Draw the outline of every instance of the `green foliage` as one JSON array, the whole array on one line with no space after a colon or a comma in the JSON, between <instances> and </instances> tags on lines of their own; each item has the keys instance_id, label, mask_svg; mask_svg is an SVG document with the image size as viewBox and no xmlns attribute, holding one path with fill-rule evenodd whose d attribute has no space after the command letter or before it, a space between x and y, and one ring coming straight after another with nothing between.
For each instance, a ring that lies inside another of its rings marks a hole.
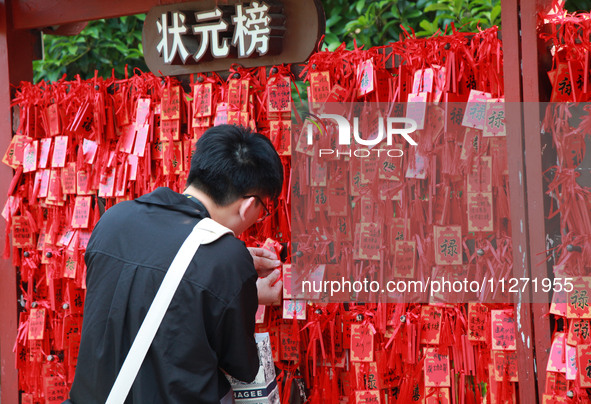
<instances>
[{"instance_id":1,"label":"green foliage","mask_svg":"<svg viewBox=\"0 0 591 404\"><path fill-rule=\"evenodd\" d=\"M580 11L589 12L590 9L591 11L591 0L567 0L565 3L565 8L570 12L576 12Z\"/></svg>"},{"instance_id":2,"label":"green foliage","mask_svg":"<svg viewBox=\"0 0 591 404\"><path fill-rule=\"evenodd\" d=\"M443 32L453 22L457 30L475 32L479 27L483 29L496 25L500 26L501 20L501 0L420 0L416 1L398 0L382 0L378 1L358 0L353 1L345 0L322 0L327 19L326 26L325 49L334 50L343 42L347 43L347 48L352 49L354 40L360 46L365 44L365 49L374 46L384 45L393 41L397 41L403 32L401 25L410 33L413 28L417 37L426 37L434 35L439 31Z\"/></svg>"},{"instance_id":3,"label":"green foliage","mask_svg":"<svg viewBox=\"0 0 591 404\"><path fill-rule=\"evenodd\" d=\"M358 46L363 45L365 49L398 40L403 31L401 25L409 32L413 29L417 37L427 37L448 29L452 21L458 30L471 32L501 24L501 0L322 0L326 16L326 32L324 49L335 50L343 41L351 50L355 39ZM141 40L141 33L144 15L138 15L113 19L92 21L78 36L68 37L45 35L45 60L34 62L35 82L42 79L54 81L66 74L71 80L77 73L83 78L93 77L95 68L100 76L109 77L114 67L116 77L124 77L124 67L128 63L130 75L135 66L144 71L148 70L143 59ZM570 11L591 10L591 0L567 0L565 6Z\"/></svg>"},{"instance_id":4,"label":"green foliage","mask_svg":"<svg viewBox=\"0 0 591 404\"><path fill-rule=\"evenodd\" d=\"M73 36L57 36L44 34L44 48L45 56L43 60L33 61L34 77L35 83L41 80L56 81L66 74L68 79L72 79L78 74L84 79L93 78L97 69L99 77L111 77L114 68L116 78L125 77L125 65L128 65L129 75L133 74L133 69L137 67L144 71L149 71L143 59L142 38L142 28L145 15L137 15L112 19L91 21L79 35Z\"/></svg>"}]
</instances>

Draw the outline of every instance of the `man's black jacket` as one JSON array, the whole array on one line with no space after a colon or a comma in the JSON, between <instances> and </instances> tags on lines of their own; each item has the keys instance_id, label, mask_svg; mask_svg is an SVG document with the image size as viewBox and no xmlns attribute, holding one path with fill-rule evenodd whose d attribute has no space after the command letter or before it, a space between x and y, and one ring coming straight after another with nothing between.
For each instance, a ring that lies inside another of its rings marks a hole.
<instances>
[{"instance_id":1,"label":"man's black jacket","mask_svg":"<svg viewBox=\"0 0 591 404\"><path fill-rule=\"evenodd\" d=\"M240 380L253 381L258 369L258 358L254 335L254 327L257 304L256 274L251 256L243 243L231 235L226 235L212 244L200 246L174 297L136 379L126 403L142 404L183 403L216 403L230 388L220 368ZM94 229L85 256L87 267L87 288L81 342L75 378L70 394L69 404L104 403L134 338L169 266L182 243L199 219L209 216L201 203L166 188L159 189L135 200L119 203L106 212Z\"/></svg>"}]
</instances>

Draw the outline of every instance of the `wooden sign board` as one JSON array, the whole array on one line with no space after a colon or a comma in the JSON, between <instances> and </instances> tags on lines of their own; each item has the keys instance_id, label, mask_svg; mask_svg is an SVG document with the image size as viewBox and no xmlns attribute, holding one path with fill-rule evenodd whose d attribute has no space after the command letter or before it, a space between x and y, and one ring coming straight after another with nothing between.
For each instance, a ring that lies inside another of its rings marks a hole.
<instances>
[{"instance_id":1,"label":"wooden sign board","mask_svg":"<svg viewBox=\"0 0 591 404\"><path fill-rule=\"evenodd\" d=\"M267 66L304 62L315 50L320 39L325 31L325 16L319 0L264 0L245 2L237 0L228 0L222 7L214 0L203 1L156 6L149 11L145 19L142 38L142 42L146 64L154 74L166 76L228 70L232 64L239 64L244 67Z\"/></svg>"}]
</instances>

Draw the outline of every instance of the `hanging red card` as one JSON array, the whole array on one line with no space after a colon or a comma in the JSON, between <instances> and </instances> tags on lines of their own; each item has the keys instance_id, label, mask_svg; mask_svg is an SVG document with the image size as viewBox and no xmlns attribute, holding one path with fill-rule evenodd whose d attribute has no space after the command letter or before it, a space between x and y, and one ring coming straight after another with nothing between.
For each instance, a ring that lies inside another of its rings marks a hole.
<instances>
[{"instance_id":1,"label":"hanging red card","mask_svg":"<svg viewBox=\"0 0 591 404\"><path fill-rule=\"evenodd\" d=\"M474 159L467 176L467 193L482 192L492 192L492 158L489 156L482 156L482 157Z\"/></svg>"},{"instance_id":2,"label":"hanging red card","mask_svg":"<svg viewBox=\"0 0 591 404\"><path fill-rule=\"evenodd\" d=\"M571 381L575 380L578 372L577 365L576 347L565 345L566 353L566 379Z\"/></svg>"},{"instance_id":3,"label":"hanging red card","mask_svg":"<svg viewBox=\"0 0 591 404\"><path fill-rule=\"evenodd\" d=\"M380 258L380 251L383 244L382 241L382 227L377 223L359 223L355 233L356 233L359 239L359 248L354 250L354 259L379 260Z\"/></svg>"},{"instance_id":4,"label":"hanging red card","mask_svg":"<svg viewBox=\"0 0 591 404\"><path fill-rule=\"evenodd\" d=\"M127 153L132 153L135 140L136 132L136 125L127 125L120 128L120 133L121 133L119 141L119 151Z\"/></svg>"},{"instance_id":5,"label":"hanging red card","mask_svg":"<svg viewBox=\"0 0 591 404\"><path fill-rule=\"evenodd\" d=\"M413 279L415 276L416 248L416 241L406 241L400 240L394 242L395 247L394 252L394 266L392 269L392 276L396 278L402 278Z\"/></svg>"},{"instance_id":6,"label":"hanging red card","mask_svg":"<svg viewBox=\"0 0 591 404\"><path fill-rule=\"evenodd\" d=\"M34 399L34 397L32 393L27 393L23 392L21 395L21 404L35 404Z\"/></svg>"},{"instance_id":7,"label":"hanging red card","mask_svg":"<svg viewBox=\"0 0 591 404\"><path fill-rule=\"evenodd\" d=\"M279 155L283 156L287 156L291 155L291 121L283 120L271 120L270 123L270 128L269 132L270 136L270 139L274 145Z\"/></svg>"},{"instance_id":8,"label":"hanging red card","mask_svg":"<svg viewBox=\"0 0 591 404\"><path fill-rule=\"evenodd\" d=\"M410 234L409 233L410 220L402 218L393 218L389 220L390 224L390 244L392 248L393 253L395 245L394 241L399 240L407 240Z\"/></svg>"},{"instance_id":9,"label":"hanging red card","mask_svg":"<svg viewBox=\"0 0 591 404\"><path fill-rule=\"evenodd\" d=\"M334 84L331 89L328 97L326 101L327 102L341 102L346 101L349 95L349 91L345 88L341 86L338 84Z\"/></svg>"},{"instance_id":10,"label":"hanging red card","mask_svg":"<svg viewBox=\"0 0 591 404\"><path fill-rule=\"evenodd\" d=\"M60 167L64 167L66 159L68 143L68 136L56 136L55 139L52 158L52 162L51 167L54 168Z\"/></svg>"},{"instance_id":11,"label":"hanging red card","mask_svg":"<svg viewBox=\"0 0 591 404\"><path fill-rule=\"evenodd\" d=\"M233 79L229 81L228 92L228 104L234 107L237 107L240 111L245 112L248 110L248 102L250 82L248 79L244 79L240 80Z\"/></svg>"},{"instance_id":12,"label":"hanging red card","mask_svg":"<svg viewBox=\"0 0 591 404\"><path fill-rule=\"evenodd\" d=\"M450 374L449 357L446 355L442 355L437 348L426 348L424 354L424 361L423 365L424 373L424 381L425 387L450 387Z\"/></svg>"},{"instance_id":13,"label":"hanging red card","mask_svg":"<svg viewBox=\"0 0 591 404\"><path fill-rule=\"evenodd\" d=\"M314 187L313 190L313 194L314 210L317 212L323 212L327 211L327 206L328 200L325 187Z\"/></svg>"},{"instance_id":14,"label":"hanging red card","mask_svg":"<svg viewBox=\"0 0 591 404\"><path fill-rule=\"evenodd\" d=\"M439 66L433 65L434 71L434 87L431 101L435 103L439 103L441 101L443 94L446 90L447 70L445 66Z\"/></svg>"},{"instance_id":15,"label":"hanging red card","mask_svg":"<svg viewBox=\"0 0 591 404\"><path fill-rule=\"evenodd\" d=\"M295 317L299 320L306 320L306 302L302 300L295 300L289 299L291 300L283 300L283 319L292 319Z\"/></svg>"},{"instance_id":16,"label":"hanging red card","mask_svg":"<svg viewBox=\"0 0 591 404\"><path fill-rule=\"evenodd\" d=\"M259 305L257 311L255 315L255 324L263 324L265 320L266 306L264 305Z\"/></svg>"},{"instance_id":17,"label":"hanging red card","mask_svg":"<svg viewBox=\"0 0 591 404\"><path fill-rule=\"evenodd\" d=\"M378 178L381 179L393 181L400 181L402 177L403 160L400 156L400 158L392 158L384 159L379 162L378 171ZM393 144L394 148L398 150L402 150L402 144Z\"/></svg>"},{"instance_id":18,"label":"hanging red card","mask_svg":"<svg viewBox=\"0 0 591 404\"><path fill-rule=\"evenodd\" d=\"M341 187L329 186L327 190L327 208L328 216L343 216L347 215L349 206L349 196L345 188Z\"/></svg>"},{"instance_id":19,"label":"hanging red card","mask_svg":"<svg viewBox=\"0 0 591 404\"><path fill-rule=\"evenodd\" d=\"M562 373L566 373L565 349L565 335L562 331L554 334L551 347L547 365L546 370L549 371Z\"/></svg>"},{"instance_id":20,"label":"hanging red card","mask_svg":"<svg viewBox=\"0 0 591 404\"><path fill-rule=\"evenodd\" d=\"M375 359L373 357L374 347L374 338L370 328L364 324L351 324L351 333L350 360L353 362L371 362Z\"/></svg>"},{"instance_id":21,"label":"hanging red card","mask_svg":"<svg viewBox=\"0 0 591 404\"><path fill-rule=\"evenodd\" d=\"M12 234L12 246L22 248L30 247L34 246L33 238L34 234L28 219L24 216L12 216L12 226L11 230Z\"/></svg>"},{"instance_id":22,"label":"hanging red card","mask_svg":"<svg viewBox=\"0 0 591 404\"><path fill-rule=\"evenodd\" d=\"M58 109L58 105L54 103L47 107L47 118L49 126L49 132L50 136L57 136L60 132L60 122Z\"/></svg>"},{"instance_id":23,"label":"hanging red card","mask_svg":"<svg viewBox=\"0 0 591 404\"><path fill-rule=\"evenodd\" d=\"M91 231L84 230L80 230L79 233L79 248L82 249L86 249L87 246L91 235Z\"/></svg>"},{"instance_id":24,"label":"hanging red card","mask_svg":"<svg viewBox=\"0 0 591 404\"><path fill-rule=\"evenodd\" d=\"M489 232L493 231L493 211L492 192L487 192L483 193L468 193L467 196L468 220L468 231L473 232Z\"/></svg>"},{"instance_id":25,"label":"hanging red card","mask_svg":"<svg viewBox=\"0 0 591 404\"><path fill-rule=\"evenodd\" d=\"M44 138L40 140L40 145L39 160L38 167L41 168L47 168L47 166L49 155L51 148L52 138Z\"/></svg>"},{"instance_id":26,"label":"hanging red card","mask_svg":"<svg viewBox=\"0 0 591 404\"><path fill-rule=\"evenodd\" d=\"M328 71L324 71L322 72L311 72L309 76L310 84L310 96L312 101L317 103L324 102L327 100L330 94L331 90L330 75Z\"/></svg>"},{"instance_id":27,"label":"hanging red card","mask_svg":"<svg viewBox=\"0 0 591 404\"><path fill-rule=\"evenodd\" d=\"M491 98L491 94L471 89L470 94L469 95L464 116L462 122L462 126L483 130L484 129L486 114L486 106L487 100Z\"/></svg>"},{"instance_id":28,"label":"hanging red card","mask_svg":"<svg viewBox=\"0 0 591 404\"><path fill-rule=\"evenodd\" d=\"M70 309L71 313L76 314L81 314L83 310L85 296L85 292L83 289L79 288L72 282L67 282L67 298L70 305Z\"/></svg>"},{"instance_id":29,"label":"hanging red card","mask_svg":"<svg viewBox=\"0 0 591 404\"><path fill-rule=\"evenodd\" d=\"M182 142L172 142L173 144L172 159L170 163L172 167L172 174L180 174L183 170L183 163ZM163 155L165 156L169 154L168 149L170 146L170 142L163 142ZM163 166L163 172L166 176L171 173L169 167L169 165L165 163Z\"/></svg>"},{"instance_id":30,"label":"hanging red card","mask_svg":"<svg viewBox=\"0 0 591 404\"><path fill-rule=\"evenodd\" d=\"M450 397L449 388L442 388L426 387L425 392L425 404L451 404Z\"/></svg>"},{"instance_id":31,"label":"hanging red card","mask_svg":"<svg viewBox=\"0 0 591 404\"><path fill-rule=\"evenodd\" d=\"M572 279L572 291L568 292L567 293L566 318L591 319L591 308L589 305L589 300L591 297L591 277L577 277Z\"/></svg>"},{"instance_id":32,"label":"hanging red card","mask_svg":"<svg viewBox=\"0 0 591 404\"><path fill-rule=\"evenodd\" d=\"M283 264L282 267L283 292L283 299L291 299L293 296L293 288L292 273L292 269L291 264Z\"/></svg>"},{"instance_id":33,"label":"hanging red card","mask_svg":"<svg viewBox=\"0 0 591 404\"><path fill-rule=\"evenodd\" d=\"M577 364L580 386L584 388L591 388L591 345L583 345L579 344L577 347Z\"/></svg>"},{"instance_id":34,"label":"hanging red card","mask_svg":"<svg viewBox=\"0 0 591 404\"><path fill-rule=\"evenodd\" d=\"M427 174L426 170L427 158L420 154L418 150L414 150L414 161L409 162L405 176L406 178L425 179Z\"/></svg>"},{"instance_id":35,"label":"hanging red card","mask_svg":"<svg viewBox=\"0 0 591 404\"><path fill-rule=\"evenodd\" d=\"M444 227L434 226L434 234L435 238L434 242L435 252L436 265L462 265L462 235L461 226L450 226Z\"/></svg>"},{"instance_id":36,"label":"hanging red card","mask_svg":"<svg viewBox=\"0 0 591 404\"><path fill-rule=\"evenodd\" d=\"M88 139L84 139L82 145L82 150L84 157L84 163L87 164L94 164L98 148L98 146L97 142Z\"/></svg>"},{"instance_id":37,"label":"hanging red card","mask_svg":"<svg viewBox=\"0 0 591 404\"><path fill-rule=\"evenodd\" d=\"M545 390L546 394L555 395L565 395L568 389L568 382L566 378L565 374L554 372L546 372L546 388Z\"/></svg>"},{"instance_id":38,"label":"hanging red card","mask_svg":"<svg viewBox=\"0 0 591 404\"><path fill-rule=\"evenodd\" d=\"M433 92L434 74L432 67L425 69L420 69L415 71L413 79L412 89L412 93L426 92L430 93Z\"/></svg>"},{"instance_id":39,"label":"hanging red card","mask_svg":"<svg viewBox=\"0 0 591 404\"><path fill-rule=\"evenodd\" d=\"M376 353L376 359L378 366L378 385L383 389L392 388L398 385L399 378L402 371L396 367L396 364L392 365L388 365L389 357L389 351L379 350Z\"/></svg>"},{"instance_id":40,"label":"hanging red card","mask_svg":"<svg viewBox=\"0 0 591 404\"><path fill-rule=\"evenodd\" d=\"M503 377L506 371L508 374L508 380L511 382L518 382L517 359L517 351L492 351L494 367L494 373L496 381L501 382L503 381Z\"/></svg>"},{"instance_id":41,"label":"hanging red card","mask_svg":"<svg viewBox=\"0 0 591 404\"><path fill-rule=\"evenodd\" d=\"M63 272L62 276L65 278L75 279L77 271L77 254L70 251L66 251Z\"/></svg>"},{"instance_id":42,"label":"hanging red card","mask_svg":"<svg viewBox=\"0 0 591 404\"><path fill-rule=\"evenodd\" d=\"M161 134L161 139L166 140L170 138L175 141L178 141L180 138L180 120L176 119L177 120L162 120L160 128ZM138 137L139 135L139 129L138 131ZM136 142L137 144L137 139Z\"/></svg>"},{"instance_id":43,"label":"hanging red card","mask_svg":"<svg viewBox=\"0 0 591 404\"><path fill-rule=\"evenodd\" d=\"M281 342L280 347L281 354L280 356L281 360L294 361L299 361L299 344L297 340L297 336L292 335L293 333L293 328L291 324L283 323L280 326L280 338Z\"/></svg>"},{"instance_id":44,"label":"hanging red card","mask_svg":"<svg viewBox=\"0 0 591 404\"><path fill-rule=\"evenodd\" d=\"M180 86L176 86L169 88L165 88L163 91L163 95L161 105L161 120L179 120L180 118L181 95ZM142 126L142 122L139 122L140 126Z\"/></svg>"},{"instance_id":45,"label":"hanging red card","mask_svg":"<svg viewBox=\"0 0 591 404\"><path fill-rule=\"evenodd\" d=\"M146 149L146 145L150 128L149 124L143 125L138 127L136 134L133 152L133 154L143 158ZM168 122L174 122L173 120Z\"/></svg>"},{"instance_id":46,"label":"hanging red card","mask_svg":"<svg viewBox=\"0 0 591 404\"><path fill-rule=\"evenodd\" d=\"M45 329L46 309L44 308L32 308L29 316L28 323L28 340L43 340L44 333Z\"/></svg>"},{"instance_id":47,"label":"hanging red card","mask_svg":"<svg viewBox=\"0 0 591 404\"><path fill-rule=\"evenodd\" d=\"M93 191L90 187L88 181L88 173L85 171L77 171L76 189L76 193L79 195L92 195Z\"/></svg>"},{"instance_id":48,"label":"hanging red card","mask_svg":"<svg viewBox=\"0 0 591 404\"><path fill-rule=\"evenodd\" d=\"M116 173L116 169L112 169L106 173L102 176L98 191L98 196L103 198L108 197L114 197L114 189Z\"/></svg>"},{"instance_id":49,"label":"hanging red card","mask_svg":"<svg viewBox=\"0 0 591 404\"><path fill-rule=\"evenodd\" d=\"M214 120L214 126L217 126L223 124L227 124L228 122L228 104L226 103L218 103L216 106L216 112Z\"/></svg>"},{"instance_id":50,"label":"hanging red card","mask_svg":"<svg viewBox=\"0 0 591 404\"><path fill-rule=\"evenodd\" d=\"M49 180L49 186L47 196L46 203L58 206L63 206L66 198L62 191L60 170L51 170Z\"/></svg>"},{"instance_id":51,"label":"hanging red card","mask_svg":"<svg viewBox=\"0 0 591 404\"><path fill-rule=\"evenodd\" d=\"M406 118L412 119L417 125L417 130L421 130L425 128L426 114L427 103L428 97L428 93L423 92L416 94L412 93L408 95L408 101L406 105Z\"/></svg>"},{"instance_id":52,"label":"hanging red card","mask_svg":"<svg viewBox=\"0 0 591 404\"><path fill-rule=\"evenodd\" d=\"M506 138L503 137L499 138L489 138L490 150L490 155L493 156L493 171L500 173L503 175L508 175L507 153L506 142Z\"/></svg>"},{"instance_id":53,"label":"hanging red card","mask_svg":"<svg viewBox=\"0 0 591 404\"><path fill-rule=\"evenodd\" d=\"M442 313L442 308L429 305L423 305L421 308L421 317L420 319L421 323L420 344L439 344L441 331Z\"/></svg>"},{"instance_id":54,"label":"hanging red card","mask_svg":"<svg viewBox=\"0 0 591 404\"><path fill-rule=\"evenodd\" d=\"M135 130L136 129L148 123L148 119L150 111L150 106L151 102L150 98L141 98L137 100L136 117L134 125Z\"/></svg>"},{"instance_id":55,"label":"hanging red card","mask_svg":"<svg viewBox=\"0 0 591 404\"><path fill-rule=\"evenodd\" d=\"M572 319L569 325L567 337L567 343L572 346L575 346L579 344L591 344L590 321L582 319Z\"/></svg>"},{"instance_id":56,"label":"hanging red card","mask_svg":"<svg viewBox=\"0 0 591 404\"><path fill-rule=\"evenodd\" d=\"M92 197L90 196L77 196L75 199L75 204L72 216L72 220L71 224L72 228L88 228L90 215L90 208Z\"/></svg>"},{"instance_id":57,"label":"hanging red card","mask_svg":"<svg viewBox=\"0 0 591 404\"><path fill-rule=\"evenodd\" d=\"M342 265L326 265L325 274L324 280L328 282L331 287L329 291L329 300L332 302L342 302L349 301L350 297L348 291L343 287L341 287L343 280L347 278L347 274Z\"/></svg>"},{"instance_id":58,"label":"hanging red card","mask_svg":"<svg viewBox=\"0 0 591 404\"><path fill-rule=\"evenodd\" d=\"M267 84L268 98L268 113L278 113L291 112L291 82L289 76L277 76L270 79Z\"/></svg>"},{"instance_id":59,"label":"hanging red card","mask_svg":"<svg viewBox=\"0 0 591 404\"><path fill-rule=\"evenodd\" d=\"M21 147L22 149L24 151L24 147L19 146L23 143L21 140L25 137L16 133L13 137L10 144L5 153L2 159L3 163L15 169L23 162L21 161L15 161L15 155L17 152L17 147Z\"/></svg>"},{"instance_id":60,"label":"hanging red card","mask_svg":"<svg viewBox=\"0 0 591 404\"><path fill-rule=\"evenodd\" d=\"M306 291L306 299L311 300L316 300L321 298L322 291L315 292L318 290L318 286L313 285L323 285L324 276L326 265L324 264L319 264L314 267L310 272L302 284L302 292Z\"/></svg>"},{"instance_id":61,"label":"hanging red card","mask_svg":"<svg viewBox=\"0 0 591 404\"><path fill-rule=\"evenodd\" d=\"M567 305L567 292L564 291L564 289L562 289L553 293L549 311L551 313L558 316L566 317ZM554 274L558 274L555 267Z\"/></svg>"},{"instance_id":62,"label":"hanging red card","mask_svg":"<svg viewBox=\"0 0 591 404\"><path fill-rule=\"evenodd\" d=\"M380 394L380 390L355 390L355 404L381 404Z\"/></svg>"},{"instance_id":63,"label":"hanging red card","mask_svg":"<svg viewBox=\"0 0 591 404\"><path fill-rule=\"evenodd\" d=\"M65 168L61 170L61 179L62 189L64 194L76 194L76 162L71 162L66 164Z\"/></svg>"},{"instance_id":64,"label":"hanging red card","mask_svg":"<svg viewBox=\"0 0 591 404\"><path fill-rule=\"evenodd\" d=\"M446 102L444 106L445 110L445 132L451 134L458 133L464 129L461 125L465 113L466 101L466 97L451 93L447 93L445 96L445 100Z\"/></svg>"},{"instance_id":65,"label":"hanging red card","mask_svg":"<svg viewBox=\"0 0 591 404\"><path fill-rule=\"evenodd\" d=\"M485 123L483 132L483 136L485 137L506 136L505 113L505 105L504 98L495 98L487 100L486 104L485 119Z\"/></svg>"},{"instance_id":66,"label":"hanging red card","mask_svg":"<svg viewBox=\"0 0 591 404\"><path fill-rule=\"evenodd\" d=\"M357 96L360 97L369 93L374 90L374 72L373 59L370 59L363 62L357 66L357 81L358 83Z\"/></svg>"},{"instance_id":67,"label":"hanging red card","mask_svg":"<svg viewBox=\"0 0 591 404\"><path fill-rule=\"evenodd\" d=\"M67 399L67 389L65 379L64 381L60 374L64 371L59 372L57 368L63 366L62 364L54 363L45 363L43 366L43 388L46 404L60 404Z\"/></svg>"},{"instance_id":68,"label":"hanging red card","mask_svg":"<svg viewBox=\"0 0 591 404\"><path fill-rule=\"evenodd\" d=\"M198 118L208 117L212 115L212 83L208 83L204 84L199 84L195 85L193 93L193 119L192 126L199 126L199 122Z\"/></svg>"},{"instance_id":69,"label":"hanging red card","mask_svg":"<svg viewBox=\"0 0 591 404\"><path fill-rule=\"evenodd\" d=\"M379 382L378 367L376 362L353 362L354 367L357 380L357 388L365 390L377 390L381 389Z\"/></svg>"},{"instance_id":70,"label":"hanging red card","mask_svg":"<svg viewBox=\"0 0 591 404\"><path fill-rule=\"evenodd\" d=\"M564 102L581 101L580 97L582 93L583 82L582 77L584 72L581 66L575 62L571 62L571 67L574 77L571 77L571 73L569 67L569 63L565 62L560 62L555 70L548 72L552 86L552 92L550 102ZM576 79L573 87L572 78Z\"/></svg>"},{"instance_id":71,"label":"hanging red card","mask_svg":"<svg viewBox=\"0 0 591 404\"><path fill-rule=\"evenodd\" d=\"M543 394L542 397L542 404L567 404L569 401L567 397L563 396L551 395L547 394Z\"/></svg>"},{"instance_id":72,"label":"hanging red card","mask_svg":"<svg viewBox=\"0 0 591 404\"><path fill-rule=\"evenodd\" d=\"M492 350L516 350L515 326L515 322L513 309L507 309L503 310L491 310L491 322Z\"/></svg>"},{"instance_id":73,"label":"hanging red card","mask_svg":"<svg viewBox=\"0 0 591 404\"><path fill-rule=\"evenodd\" d=\"M27 144L24 149L23 164L23 172L25 173L35 171L37 167L37 161L38 143L37 139Z\"/></svg>"},{"instance_id":74,"label":"hanging red card","mask_svg":"<svg viewBox=\"0 0 591 404\"><path fill-rule=\"evenodd\" d=\"M465 132L462 144L462 148L460 156L460 160L466 160L469 155L477 153L481 146L482 140L482 131L476 129L468 128Z\"/></svg>"},{"instance_id":75,"label":"hanging red card","mask_svg":"<svg viewBox=\"0 0 591 404\"><path fill-rule=\"evenodd\" d=\"M488 329L486 326L487 322L487 318L489 310L486 306L480 303L468 303L468 339L475 342L486 341L486 333Z\"/></svg>"}]
</instances>

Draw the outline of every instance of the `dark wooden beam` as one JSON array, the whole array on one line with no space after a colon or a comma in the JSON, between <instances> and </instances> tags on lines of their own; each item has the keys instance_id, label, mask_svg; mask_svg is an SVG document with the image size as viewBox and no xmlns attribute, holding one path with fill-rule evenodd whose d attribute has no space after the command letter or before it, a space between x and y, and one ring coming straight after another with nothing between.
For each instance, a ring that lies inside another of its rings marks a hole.
<instances>
[{"instance_id":1,"label":"dark wooden beam","mask_svg":"<svg viewBox=\"0 0 591 404\"><path fill-rule=\"evenodd\" d=\"M502 6L501 10L504 60L504 75L506 108L507 142L512 239L513 257L513 276L517 278L530 277L530 258L528 252L529 243L527 201L525 178L525 159L522 101L521 51L520 24L519 17L520 7L519 0L502 0ZM531 297L530 291L528 287L515 297L517 351L518 355L519 402L524 403L537 402L536 376L534 369L534 360L532 324L532 315L529 304Z\"/></svg>"},{"instance_id":2,"label":"dark wooden beam","mask_svg":"<svg viewBox=\"0 0 591 404\"><path fill-rule=\"evenodd\" d=\"M550 197L544 194L545 187L542 173L555 162L556 155L550 133L541 134L541 123L544 112L540 103L550 99L550 90L547 86L546 69L551 65L550 55L539 38L539 14L551 7L552 0L521 0L521 31L523 90L524 148L527 152L525 156L525 181L527 185L527 195L529 238L530 276L539 280L553 275L551 267L544 261L547 239L553 239L554 234L560 234L559 221L550 222L546 220L550 207ZM549 307L549 294L539 290L532 290L531 295L534 332L534 343L537 373L538 393L540 400L545 390L546 370L551 343L551 328L548 315Z\"/></svg>"},{"instance_id":3,"label":"dark wooden beam","mask_svg":"<svg viewBox=\"0 0 591 404\"><path fill-rule=\"evenodd\" d=\"M113 18L121 16L146 13L153 7L158 5L179 3L186 2L186 0L15 0L12 4L12 16L15 29L30 29L61 25L74 22L87 21L105 18Z\"/></svg>"}]
</instances>

